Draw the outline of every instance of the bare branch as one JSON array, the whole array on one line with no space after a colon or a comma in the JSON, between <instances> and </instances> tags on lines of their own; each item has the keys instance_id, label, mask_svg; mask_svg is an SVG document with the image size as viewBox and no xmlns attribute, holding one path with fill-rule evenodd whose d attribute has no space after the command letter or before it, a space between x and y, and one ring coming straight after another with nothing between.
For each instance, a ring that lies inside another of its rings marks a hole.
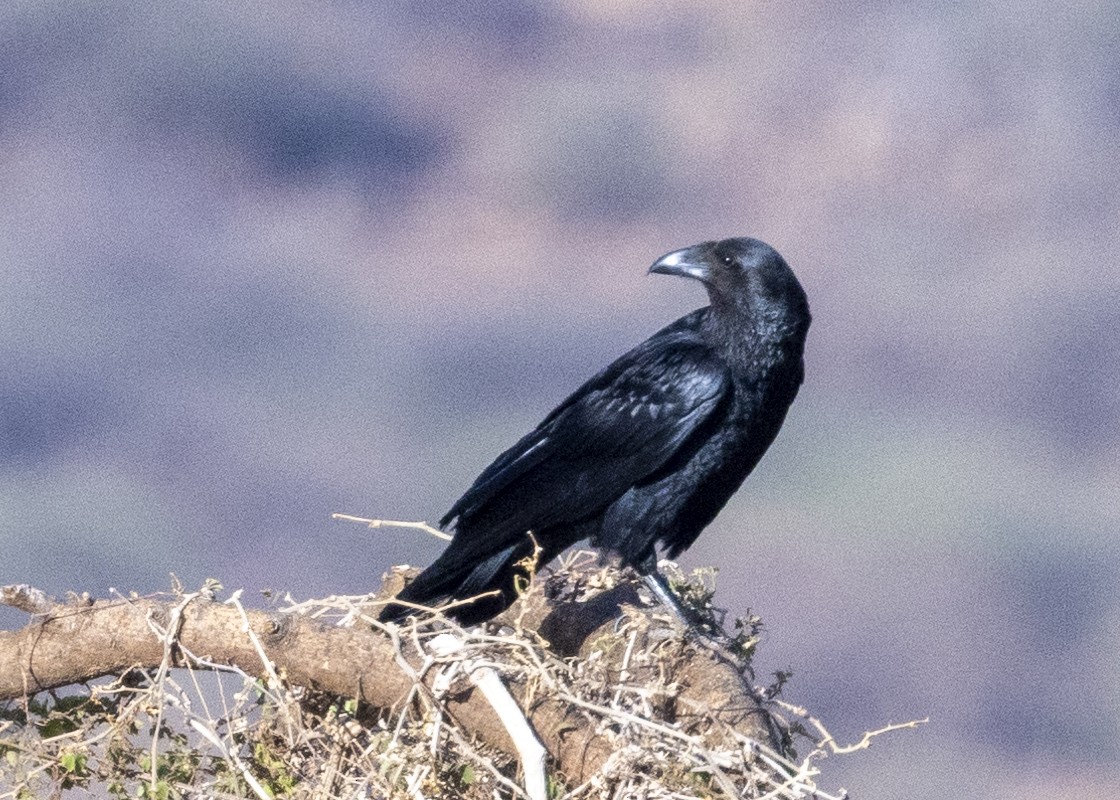
<instances>
[{"instance_id":1,"label":"bare branch","mask_svg":"<svg viewBox=\"0 0 1120 800\"><path fill-rule=\"evenodd\" d=\"M409 528L421 530L442 540L450 541L452 536L443 531L429 525L425 522L401 521L366 518L339 513L332 513L331 518L337 520L355 522L366 524L370 528L390 527Z\"/></svg>"},{"instance_id":2,"label":"bare branch","mask_svg":"<svg viewBox=\"0 0 1120 800\"><path fill-rule=\"evenodd\" d=\"M45 593L27 584L19 584L0 587L0 605L6 605L30 614L45 614L56 606L56 601Z\"/></svg>"},{"instance_id":3,"label":"bare branch","mask_svg":"<svg viewBox=\"0 0 1120 800\"><path fill-rule=\"evenodd\" d=\"M0 588L0 596L40 615L20 631L0 632L0 702L109 675L125 676L112 685L93 687L93 698L115 698L121 721L49 740L83 753L120 737L120 730L146 730L143 790L158 795L168 756L165 734L186 730L256 797L274 795L287 784L272 783L244 732L267 721L269 741L280 741L284 768L314 779L314 797L364 796L402 793L410 797L467 796L464 786L446 788L448 761L474 765L479 791L468 795L541 798L558 789L569 800L598 796L711 797L831 798L815 786L815 758L826 747L837 754L865 747L873 736L915 723L888 726L845 748L838 747L821 724L802 709L782 705L821 733L810 756L797 762L789 749L788 729L772 716L740 656L725 656L690 641L662 614L644 607L634 581L577 557L537 576L526 595L491 627L466 630L436 611L425 621L400 627L376 622L378 609L401 588L409 572L393 569L378 595L299 602L266 611L244 608L238 591L224 601L213 600L213 590L57 604L22 600L46 596L26 586ZM201 669L231 676L244 685L230 704L218 680L222 710L215 718L196 676ZM62 772L49 758L21 766L22 780ZM195 690L193 702L176 680L175 668L186 668ZM0 739L10 752L25 752L11 740L0 717ZM524 791L511 765L524 767ZM249 715L255 701L272 710Z\"/></svg>"}]
</instances>

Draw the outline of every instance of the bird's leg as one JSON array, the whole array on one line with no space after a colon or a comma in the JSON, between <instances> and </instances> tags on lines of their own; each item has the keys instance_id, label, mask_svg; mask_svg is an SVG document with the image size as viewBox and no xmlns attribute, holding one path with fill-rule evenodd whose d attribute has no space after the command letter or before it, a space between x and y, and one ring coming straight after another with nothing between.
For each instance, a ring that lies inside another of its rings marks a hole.
<instances>
[{"instance_id":1,"label":"bird's leg","mask_svg":"<svg viewBox=\"0 0 1120 800\"><path fill-rule=\"evenodd\" d=\"M706 644L718 650L727 651L734 642L722 629L715 626L708 626L695 611L685 608L680 602L667 580L656 567L655 558L650 558L643 564L642 575L644 581L662 605L672 612L688 631L694 634ZM711 629L710 634L706 627Z\"/></svg>"},{"instance_id":2,"label":"bird's leg","mask_svg":"<svg viewBox=\"0 0 1120 800\"><path fill-rule=\"evenodd\" d=\"M674 614L686 627L700 627L698 615L681 604L667 580L655 567L651 572L643 574L643 580L661 604Z\"/></svg>"}]
</instances>

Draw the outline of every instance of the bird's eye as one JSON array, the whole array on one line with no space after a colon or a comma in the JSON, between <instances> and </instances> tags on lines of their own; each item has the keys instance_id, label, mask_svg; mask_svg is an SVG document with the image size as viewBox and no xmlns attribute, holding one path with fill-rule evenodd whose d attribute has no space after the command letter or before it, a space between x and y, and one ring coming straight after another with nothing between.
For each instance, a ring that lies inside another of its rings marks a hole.
<instances>
[{"instance_id":1,"label":"bird's eye","mask_svg":"<svg viewBox=\"0 0 1120 800\"><path fill-rule=\"evenodd\" d=\"M721 257L721 261L724 265L728 266L732 266L734 263L734 257L727 255Z\"/></svg>"}]
</instances>

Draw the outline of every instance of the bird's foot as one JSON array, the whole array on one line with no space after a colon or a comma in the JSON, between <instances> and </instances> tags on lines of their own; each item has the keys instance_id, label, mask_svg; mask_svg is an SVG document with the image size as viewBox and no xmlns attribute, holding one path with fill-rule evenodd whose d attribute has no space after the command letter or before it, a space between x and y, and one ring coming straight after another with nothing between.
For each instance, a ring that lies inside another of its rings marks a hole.
<instances>
[{"instance_id":1,"label":"bird's foot","mask_svg":"<svg viewBox=\"0 0 1120 800\"><path fill-rule=\"evenodd\" d=\"M677 596L661 573L657 570L643 575L643 580L662 605L667 608L682 626L687 637L715 653L719 657L725 659L729 658L744 667L748 666L749 659L740 641L734 637L730 636L713 620L706 619L694 609L688 608L681 604Z\"/></svg>"}]
</instances>

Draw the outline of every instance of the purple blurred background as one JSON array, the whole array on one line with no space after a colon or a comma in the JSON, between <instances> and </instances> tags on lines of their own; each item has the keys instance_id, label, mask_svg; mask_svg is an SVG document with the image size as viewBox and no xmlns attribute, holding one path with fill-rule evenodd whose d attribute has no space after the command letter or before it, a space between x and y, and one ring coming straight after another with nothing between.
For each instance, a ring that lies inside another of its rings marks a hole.
<instances>
[{"instance_id":1,"label":"purple blurred background","mask_svg":"<svg viewBox=\"0 0 1120 800\"><path fill-rule=\"evenodd\" d=\"M814 307L805 385L777 442L753 477L683 561L722 567L718 600L736 614L752 608L768 622L759 675L792 665L789 699L811 706L842 740L891 721L931 716L928 727L883 738L868 753L829 760L822 786L861 798L1113 798L1120 778L1120 501L1120 276L1120 13L1105 4L771 3L448 0L153 4L9 2L0 7L0 534L0 583L30 582L50 591L166 590L171 570L193 587L210 575L253 592L266 586L305 596L369 591L391 563L428 564L441 544L410 531L373 531L328 520L331 512L436 520L487 463L600 366L705 299L698 286L644 273L660 253L709 238L752 234L777 246L798 273Z\"/></svg>"}]
</instances>

